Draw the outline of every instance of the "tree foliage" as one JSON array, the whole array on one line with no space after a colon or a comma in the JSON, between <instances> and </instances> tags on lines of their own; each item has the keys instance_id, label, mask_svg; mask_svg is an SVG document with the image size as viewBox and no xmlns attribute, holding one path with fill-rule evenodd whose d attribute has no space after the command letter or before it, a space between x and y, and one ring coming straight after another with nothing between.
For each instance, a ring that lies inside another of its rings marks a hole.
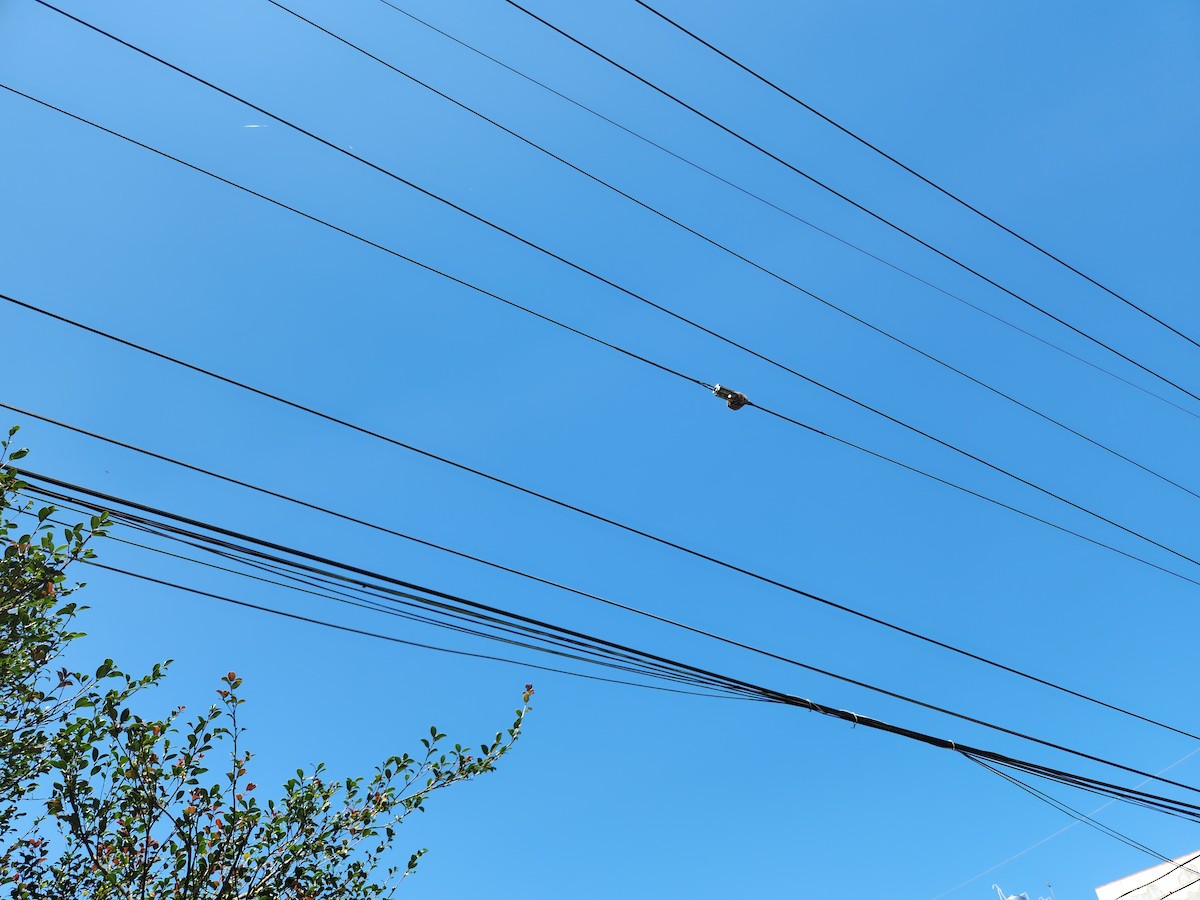
<instances>
[{"instance_id":1,"label":"tree foliage","mask_svg":"<svg viewBox=\"0 0 1200 900\"><path fill-rule=\"evenodd\" d=\"M182 705L162 718L145 718L134 710L136 694L165 680L168 662L139 677L124 673L109 659L90 673L71 672L61 663L65 649L82 634L71 629L83 608L67 598L84 586L67 582L67 568L94 555L92 544L112 526L105 515L56 531L54 508L29 501L11 464L26 453L12 448L13 428L0 448L0 642L0 896L17 900L73 900L79 898L171 898L175 900L322 900L390 897L426 851L418 851L399 864L392 860L397 826L436 792L492 771L519 736L533 688L527 684L513 725L473 753L431 727L419 754L390 756L367 777L330 779L323 766L297 773L269 797L249 777L252 754L245 750L238 677L233 671L222 677L215 705L190 718Z\"/></svg>"}]
</instances>

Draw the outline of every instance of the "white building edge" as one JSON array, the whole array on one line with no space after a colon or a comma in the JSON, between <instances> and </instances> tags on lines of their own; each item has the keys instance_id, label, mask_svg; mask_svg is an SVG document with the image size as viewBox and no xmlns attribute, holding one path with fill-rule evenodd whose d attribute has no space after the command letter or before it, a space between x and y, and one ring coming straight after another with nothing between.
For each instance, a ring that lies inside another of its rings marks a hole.
<instances>
[{"instance_id":1,"label":"white building edge","mask_svg":"<svg viewBox=\"0 0 1200 900\"><path fill-rule=\"evenodd\" d=\"M1200 850L1176 858L1169 863L1164 862L1096 888L1097 900L1163 900L1169 896L1172 900L1200 900Z\"/></svg>"}]
</instances>

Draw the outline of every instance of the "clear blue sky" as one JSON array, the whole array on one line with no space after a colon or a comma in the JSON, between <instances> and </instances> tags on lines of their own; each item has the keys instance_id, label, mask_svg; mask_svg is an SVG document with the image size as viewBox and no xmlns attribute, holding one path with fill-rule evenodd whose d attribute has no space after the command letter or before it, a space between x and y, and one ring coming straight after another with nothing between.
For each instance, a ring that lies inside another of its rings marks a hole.
<instances>
[{"instance_id":1,"label":"clear blue sky","mask_svg":"<svg viewBox=\"0 0 1200 900\"><path fill-rule=\"evenodd\" d=\"M749 410L733 414L713 397L10 95L0 96L3 290L974 651L1194 730L1196 588ZM235 669L244 679L262 785L324 759L336 773L367 770L375 759L411 747L430 722L473 743L508 722L524 681L537 683L536 714L502 773L438 799L401 843L432 848L408 897L985 897L1002 887L1069 898L1153 862L1085 827L1077 827L948 895L947 891L1060 829L1070 820L956 756L804 713L738 702L695 700L409 650L248 613L94 573L87 652L138 668L165 657L177 661L157 704L206 704L218 677ZM785 3L660 0L661 7L823 110L1194 336L1200 10L1191 3ZM70 10L316 131L628 287L853 395L1185 552L1196 552L1196 502L741 265L260 1L64 3ZM214 384L13 308L0 308L7 400L172 455L1021 730L1154 771L1184 757L1196 744L957 659L453 471ZM1195 576L1197 570L687 328L26 0L0 7L0 79L709 382ZM371 0L296 0L296 9L647 201L907 340L1195 489L1200 421L1031 341L663 156ZM1198 351L972 217L625 1L530 0L530 7L870 206L1195 391ZM681 658L899 724L1080 769L1064 757L188 475L20 418L32 468ZM988 309L1152 388L1149 378L883 228L589 56L499 0L402 0L403 6L822 226L831 229ZM352 624L455 641L106 548L108 559ZM1099 817L1171 857L1200 847L1200 829L1129 808L1110 807ZM1085 810L1100 802L1056 787L1052 792ZM1200 783L1193 757L1173 773Z\"/></svg>"}]
</instances>

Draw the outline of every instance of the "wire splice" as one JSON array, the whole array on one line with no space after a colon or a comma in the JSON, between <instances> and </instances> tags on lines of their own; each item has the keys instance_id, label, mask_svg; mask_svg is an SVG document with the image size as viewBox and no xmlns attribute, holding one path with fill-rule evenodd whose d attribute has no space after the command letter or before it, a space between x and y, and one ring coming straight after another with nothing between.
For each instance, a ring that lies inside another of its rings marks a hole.
<instances>
[{"instance_id":1,"label":"wire splice","mask_svg":"<svg viewBox=\"0 0 1200 900\"><path fill-rule=\"evenodd\" d=\"M749 401L743 393L732 390L717 383L713 388L713 394L719 398L725 400L729 409L736 411L746 406Z\"/></svg>"}]
</instances>

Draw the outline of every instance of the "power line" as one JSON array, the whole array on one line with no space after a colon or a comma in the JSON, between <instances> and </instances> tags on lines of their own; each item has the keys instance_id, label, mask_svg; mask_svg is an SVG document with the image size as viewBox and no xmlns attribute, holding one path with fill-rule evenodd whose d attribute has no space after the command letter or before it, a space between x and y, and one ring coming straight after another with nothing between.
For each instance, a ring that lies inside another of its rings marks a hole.
<instances>
[{"instance_id":1,"label":"power line","mask_svg":"<svg viewBox=\"0 0 1200 900\"><path fill-rule=\"evenodd\" d=\"M1037 841L1018 852L991 866L950 888L934 896L931 900L938 900L962 889L982 877L986 876L1067 832L1082 822L1076 820ZM1159 771L1160 774L1175 768L1200 752L1200 746L1198 746ZM1109 799L1088 814L1093 817L1115 803L1115 799ZM1141 787L1147 782L1140 782L1137 787Z\"/></svg>"},{"instance_id":2,"label":"power line","mask_svg":"<svg viewBox=\"0 0 1200 900\"><path fill-rule=\"evenodd\" d=\"M1200 343L1131 300L1075 267L1050 251L984 212L958 195L927 177L811 105L668 16L643 0L633 0L640 6L788 99L900 168L961 206L1113 297L1199 349Z\"/></svg>"},{"instance_id":3,"label":"power line","mask_svg":"<svg viewBox=\"0 0 1200 900\"><path fill-rule=\"evenodd\" d=\"M398 174L332 142L225 89L158 56L92 24L60 10L43 0L35 0L40 4L128 48L185 76L294 130L415 190L450 207L459 212L589 277L682 323L687 325L800 379L829 392L868 411L881 416L896 424L952 450L1038 491L1123 531L1132 536L1137 537L1186 561L1199 565L1198 561L1115 521L1084 506L1073 502L1052 491L1048 490L1001 467L991 463L948 442L944 441L921 429L904 422L846 394L839 391L739 342L728 337L634 291L621 285L598 273L518 234L447 199L434 192L422 187ZM1083 437L1082 434L1068 427L1001 392L932 357L912 346L856 317L852 316L856 320L937 362L980 385L1038 415L1050 422L1060 425L1073 434ZM811 297L832 306L825 300L746 258L672 219L666 218L692 233L721 248ZM1173 481L1137 463L1132 463L1195 496L1195 493ZM1111 450L1098 442L1088 439L1092 443L1130 462L1134 462L1123 455ZM623 192L617 191L624 196L657 213L652 207L648 207ZM268 0L284 11L290 11L274 0ZM395 68L373 56L372 58L391 68ZM595 178L577 167L571 166L589 177ZM565 164L572 165L559 157L555 157ZM612 187L603 182L599 182L607 187ZM692 378L698 384L704 383ZM525 142L537 146L523 138ZM499 125L492 120L488 119L493 124ZM843 310L838 309L845 314L850 315ZM303 20L312 24L309 20Z\"/></svg>"},{"instance_id":4,"label":"power line","mask_svg":"<svg viewBox=\"0 0 1200 900\"><path fill-rule=\"evenodd\" d=\"M270 393L261 390L202 368L131 342L22 302L4 295L3 299L30 310L50 317L138 350L193 370L229 384L252 392L300 410L350 428L373 437L379 438L393 444L474 473L557 504L616 526L675 548L696 555L695 552L651 536L608 519L593 514L505 481L434 455L429 454L414 447L394 440L369 430ZM448 275L395 252L387 248L319 219L237 184L149 146L108 129L12 88L4 86L8 90L28 99L121 138L216 179L245 191L340 232L419 265L435 273L443 275L459 284L471 288L523 311L529 312L550 323L567 329L578 335L582 336L669 373L707 388L712 387L699 380L683 374L612 344L598 339L586 333L570 327L512 302L504 298ZM1117 553L1193 584L1199 584L1195 580L1114 547L1020 510L1011 506L937 477L845 440L759 406L757 407L791 423L843 443L849 446L938 481L943 484L965 492L1062 531L1076 537ZM698 554L703 558L714 561L711 557ZM990 662L979 657L980 661Z\"/></svg>"},{"instance_id":5,"label":"power line","mask_svg":"<svg viewBox=\"0 0 1200 900\"><path fill-rule=\"evenodd\" d=\"M1132 894L1142 890L1152 885L1156 882L1184 868L1200 859L1200 854L1195 854L1167 871L1157 876L1146 883L1130 889L1118 896L1115 900L1122 900ZM1182 886L1163 895L1162 900L1176 893L1184 888L1189 887L1197 883L1199 879ZM1193 870L1189 869L1193 874L1197 874ZM1167 862L1174 862L1174 860L1167 860Z\"/></svg>"},{"instance_id":6,"label":"power line","mask_svg":"<svg viewBox=\"0 0 1200 900\"><path fill-rule=\"evenodd\" d=\"M1018 765L1039 771L1050 780L1057 774L1121 792L1127 789L1020 760L1000 754L897 726L844 710L840 710L734 678L727 678L731 683L742 684L757 691L768 702L801 708L850 723L908 738L936 748L952 750L962 755L1010 765ZM399 644L489 660L511 663L581 677L594 677L497 657L423 644L324 621L235 599L89 560L87 564L163 586L308 623L369 637L378 638ZM1154 798L1163 811L1200 821L1200 806L1169 798L1143 794L1146 798ZM1106 764L1124 769L1122 765L1100 760ZM611 678L601 678L596 680L613 682ZM647 685L631 684L640 687L651 687Z\"/></svg>"},{"instance_id":7,"label":"power line","mask_svg":"<svg viewBox=\"0 0 1200 900\"><path fill-rule=\"evenodd\" d=\"M846 439L833 435L802 421L751 401L746 401L746 406L756 408L774 418L813 433L827 437L837 442L923 476L1024 516L1042 522L1057 530L1066 531L1086 541L1099 544L1093 539L998 500L943 479L926 471L911 466ZM1112 525L1123 531L1139 537L1167 552L1195 565L1200 565L1200 561L1186 555L1089 510L1067 499L1003 470L998 470L1023 483ZM991 468L996 468L985 460L976 460ZM971 458L976 458L965 451L960 451ZM1124 551L1114 550L1124 555Z\"/></svg>"},{"instance_id":8,"label":"power line","mask_svg":"<svg viewBox=\"0 0 1200 900\"><path fill-rule=\"evenodd\" d=\"M34 1L166 67L314 140L487 226L605 285L714 338L809 383L831 392L848 401L958 453L1122 531L1147 542L1187 562L1200 565L1200 561L1155 540L1000 467L819 382L780 362L640 294L602 275L455 203L380 165L193 73L88 22L61 10L44 0ZM810 296L816 296L780 276L774 276ZM279 8L286 9L273 0L268 0ZM749 260L735 253L740 258L760 268Z\"/></svg>"},{"instance_id":9,"label":"power line","mask_svg":"<svg viewBox=\"0 0 1200 900\"><path fill-rule=\"evenodd\" d=\"M639 655L689 673L707 675L710 683L721 682L756 699L805 709L855 724L883 731L939 748L952 750L977 762L983 761L1107 796L1157 811L1200 822L1200 806L1180 800L1152 794L967 745L877 720L846 710L838 710L798 697L632 648L624 648L632 655ZM102 564L98 567L190 593L353 633L392 640L386 636L269 608L138 573ZM1198 789L1132 769L1115 762L1057 746L1027 735L1018 735L1028 740L1059 749L1108 766L1144 775L1152 779L1193 791ZM600 639L544 623L549 627L567 634L577 634L600 645L622 647ZM450 650L461 655L512 662L508 659ZM396 638L397 643L433 649L444 649ZM35 487L34 492L55 498L65 495ZM184 521L196 521L159 511L165 517ZM454 598L443 592L420 588L436 596ZM454 597L465 604L484 609L492 608ZM74 501L96 509L108 508L94 505L94 501ZM87 495L102 498L109 496L83 488ZM366 572L355 567L334 563L352 572ZM280 546L260 539L246 539L268 546ZM117 522L124 520L128 513L116 513ZM289 551L308 558L320 558L298 551ZM216 531L225 531L214 526L197 523ZM606 663L588 659L582 661L602 665ZM388 581L404 584L409 583L383 577ZM128 501L120 501L132 506L146 508ZM66 484L55 479L44 479L53 483ZM131 517L142 522L149 521L140 517ZM665 677L660 672L649 677ZM528 622L533 620L509 614ZM21 475L33 475L17 469Z\"/></svg>"},{"instance_id":10,"label":"power line","mask_svg":"<svg viewBox=\"0 0 1200 900\"><path fill-rule=\"evenodd\" d=\"M365 578L387 586L381 590L417 591L441 601L446 601L491 614L500 614L519 621L631 653L647 655L660 664L683 665L669 659L598 638L432 588L243 533L10 465L22 481L22 488L53 500L60 499L110 513L117 520L133 521L276 562L282 562L301 570L344 578L357 586ZM1171 786L1198 793L1198 788L1044 739L832 673L823 673L842 681L991 730ZM1069 778L1072 785L1091 790L1104 783L1030 762L986 757L1033 774L1055 773L1056 779ZM843 710L835 710L803 700L804 706L859 724L874 721ZM1120 788L1126 801L1158 804L1162 799L1135 789ZM947 741L936 745L976 754L975 749ZM726 678L705 669L686 667L708 677ZM746 682L732 679L739 687L766 690ZM1200 816L1200 805L1182 804L1194 810L1192 814ZM326 568L313 568L313 564L347 573L341 577ZM273 553L284 553L293 559L289 561ZM777 700L786 695L770 691ZM68 490L74 493L67 495L53 488ZM902 729L894 733L919 734ZM119 507L137 510L133 514Z\"/></svg>"},{"instance_id":11,"label":"power line","mask_svg":"<svg viewBox=\"0 0 1200 900\"><path fill-rule=\"evenodd\" d=\"M88 565L207 598L319 626L402 645L460 656L505 663L560 674L629 686L701 696L712 696L659 686L649 685L580 673L512 659L417 642L317 619L299 614L244 601L99 563L93 560L86 560Z\"/></svg>"},{"instance_id":12,"label":"power line","mask_svg":"<svg viewBox=\"0 0 1200 900\"><path fill-rule=\"evenodd\" d=\"M710 390L713 386L620 346L604 340L451 274L321 218L140 141L5 84L0 83L0 88L84 124L243 192L417 267L543 321L669 374ZM146 352L161 356L152 351L80 324L7 296L1 296L6 301Z\"/></svg>"},{"instance_id":13,"label":"power line","mask_svg":"<svg viewBox=\"0 0 1200 900\"><path fill-rule=\"evenodd\" d=\"M459 469L613 526L713 562L712 558L613 520L438 455L335 416L153 349L0 293L0 299L122 345L333 423ZM1199 587L1200 581L1067 527L888 456L759 404L747 403L752 408L756 408L779 420L826 438L890 464L1001 508ZM0 403L1 407L67 428L73 427L22 408ZM635 357L659 369L680 374L642 357ZM711 387L695 379L681 375L685 379L706 387ZM90 436L108 439L86 431ZM601 341L614 349L622 349ZM591 336L575 331L586 338Z\"/></svg>"},{"instance_id":14,"label":"power line","mask_svg":"<svg viewBox=\"0 0 1200 900\"><path fill-rule=\"evenodd\" d=\"M406 611L379 601L359 599L352 593L327 587L317 589L317 582L333 583L326 579L302 578L279 567L253 562L228 551L223 551L159 531L142 523L118 516L113 519L125 526L191 546L259 570L269 572L298 583L285 582L232 568L110 534L107 539L143 550L270 585L407 620L525 648L590 662L596 661L513 640L500 635L454 624L444 619L464 621L487 620L492 617L448 612L449 607L438 610L442 619ZM585 646L577 641L566 641L533 629L522 630L499 624L500 620L493 620L492 628L497 631L535 637L554 645L571 648ZM392 603L421 610L431 605L427 599L394 590L386 599ZM656 671L634 670L622 665L609 665L649 676L678 680L678 675ZM626 655L602 651L587 647L584 652L614 660L627 659ZM56 497L55 507L70 511L85 512ZM68 523L50 516L45 521L69 527ZM399 598L408 597L412 603Z\"/></svg>"},{"instance_id":15,"label":"power line","mask_svg":"<svg viewBox=\"0 0 1200 900\"><path fill-rule=\"evenodd\" d=\"M1042 802L1069 816L1077 822L1083 823L1105 835L1111 837L1132 848L1160 860L1172 861L1161 853L1096 820L1090 816L1051 796L992 764L983 760L964 754L969 759L1000 778L1016 786Z\"/></svg>"},{"instance_id":16,"label":"power line","mask_svg":"<svg viewBox=\"0 0 1200 900\"><path fill-rule=\"evenodd\" d=\"M447 94L276 0L266 0L273 6L382 66L476 117L606 189L785 285L936 364L1053 425L1132 465L1199 500L1200 494L979 379L821 297L778 273L591 173L461 101ZM729 340L713 331L677 316L682 321L730 344L806 382L891 422L1011 477L1010 473L926 432L805 374ZM623 291L644 303L645 298L630 291ZM1023 479L1026 485L1036 487Z\"/></svg>"},{"instance_id":17,"label":"power line","mask_svg":"<svg viewBox=\"0 0 1200 900\"><path fill-rule=\"evenodd\" d=\"M742 351L779 369L836 395L892 422L967 457L1000 473L1089 515L1132 536L1137 537L1186 561L1200 566L1200 562L1162 543L1148 537L1135 530L1122 525L1109 518L1078 504L994 464L938 438L923 430L904 422L812 378L778 361L691 319L671 309L619 284L604 276L555 252L519 235L505 227L491 221L435 193L412 182L400 175L332 142L237 95L156 55L79 18L60 10L43 0L35 1L94 31L215 91L264 115L328 147L434 199L467 216L498 231L531 248L560 262L577 271L590 277L611 288L653 308L688 326L700 331L726 344ZM776 277L806 294L824 302L826 301L785 279L776 275ZM1009 400L1014 399L994 389L990 389ZM1179 487L1182 487L1164 476L1157 476ZM739 258L759 267L746 258L734 253ZM1061 424L1047 416L1042 416L1049 421ZM272 0L268 0L283 9L287 9ZM1019 404L1024 408L1037 412L1024 404ZM705 384L696 379L689 379L698 384ZM1071 433L1079 434L1072 429L1067 428ZM1120 454L1111 451L1116 455L1128 459ZM1190 493L1196 494L1185 488L1181 488ZM691 233L704 237L697 232ZM1105 446L1093 441L1098 446ZM1145 469L1153 474L1153 470ZM911 345L904 344L915 350ZM917 351L927 356L923 351ZM954 368L942 363L949 368ZM721 246L709 240L717 246ZM632 355L626 351L626 355ZM977 383L984 384L973 379Z\"/></svg>"},{"instance_id":18,"label":"power line","mask_svg":"<svg viewBox=\"0 0 1200 900\"><path fill-rule=\"evenodd\" d=\"M57 319L121 344L212 378L221 382L247 391L368 436L469 473L528 495L659 544L772 586L814 601L913 638L923 641L993 667L1037 681L1048 686L1059 687L1051 683L1022 672L1018 669L1000 663L950 644L853 608L845 604L836 602L686 546L669 540L567 502L559 500L550 496L438 455L339 418L254 387L168 355L53 314ZM414 540L426 546L449 552L489 565L487 561L424 541L394 530L382 528L355 517L350 517L316 505L304 503L277 492L259 488L246 482L216 473L115 439L53 419L13 405L0 402L0 407L100 440L179 466L278 498L302 504L315 510L349 520L358 524L377 529L407 540ZM1038 519L1044 523L1068 532L1077 537L1198 586L1200 582L1126 552L1083 535L1055 525L1047 520ZM1028 517L1033 516L1013 507L1005 507ZM851 446L873 455L880 456L858 445ZM1000 505L1001 503L983 495L976 495L981 498ZM879 457L902 466L906 465L886 457ZM933 479L938 477L916 470L912 470ZM514 574L524 574L508 568L500 567ZM840 441L844 440L821 432L825 436ZM37 309L18 301L19 305L29 308ZM776 416L781 415L764 409L764 411ZM1069 689L1062 689L1069 693L1077 694ZM790 419L793 424L802 424ZM959 486L944 482L953 487ZM556 587L564 586L551 583ZM1193 736L1187 732L1180 732Z\"/></svg>"},{"instance_id":19,"label":"power line","mask_svg":"<svg viewBox=\"0 0 1200 900\"><path fill-rule=\"evenodd\" d=\"M713 386L691 376L685 375L671 368L591 335L502 297L412 258L311 215L296 208L238 184L148 145L119 133L6 85L0 85L7 90L41 105L141 147L201 173L300 215L312 221L329 227L339 232L418 266L432 273L440 275L458 284L504 303L523 312L527 312L548 323L564 329L668 373L684 379L710 390ZM904 422L812 379L789 367L753 350L644 297L607 280L603 276L595 275L595 277L625 293L659 310L728 344L744 351L800 378L828 390L849 401L940 444L1039 491L1055 499L1065 503L1131 535L1137 537L1187 561L1195 563L1193 559L1132 529L1125 527L1106 517L1022 478L1006 470ZM1002 507L1103 548L1112 550L1128 558L1142 562L1164 572L1181 577L1186 577L1156 564L1148 562L1134 555L1117 549L1106 543L1085 536L1080 533L1014 507L934 476L873 451L865 451L876 457L898 465L911 471L917 472L945 484ZM171 358L123 340L112 338L128 345L151 353L165 359ZM834 437L834 439L852 448L863 450L860 446L844 439ZM277 400L282 399L257 389L249 388L255 392ZM777 416L780 418L803 427L808 427L789 417ZM214 374L193 366L183 363L188 367L210 375ZM814 432L829 437L833 436L821 430L809 428ZM20 304L35 311L44 312L37 308L24 304ZM568 263L582 271L592 273L573 263ZM12 298L5 296L1 299L19 303ZM221 376L214 376L233 384L234 382ZM99 334L113 338L94 329L87 329ZM293 406L300 407L290 401L283 401ZM560 258L548 251L554 258ZM331 416L320 415L333 420ZM236 385L240 387L248 387L242 384Z\"/></svg>"},{"instance_id":20,"label":"power line","mask_svg":"<svg viewBox=\"0 0 1200 900\"><path fill-rule=\"evenodd\" d=\"M383 5L585 112L713 179L813 230L997 322L1068 357L1195 418L1200 418L1200 414L1144 386L1124 377L1021 326L841 236L760 195L598 111L594 108L486 52L388 0L379 0Z\"/></svg>"},{"instance_id":21,"label":"power line","mask_svg":"<svg viewBox=\"0 0 1200 900\"><path fill-rule=\"evenodd\" d=\"M916 631L723 560L562 501L357 426L346 423L347 427L522 492L702 560L907 636L990 666L1187 736L1199 739L1196 735L1129 711ZM448 553L603 602L618 605L588 592L584 592L424 540L351 516L160 454L0 401L0 407L96 439L217 479ZM118 338L119 342L230 384L308 412L308 408L193 365ZM1113 548L1107 548L1199 586L1200 582ZM312 410L318 416L342 425L344 421ZM86 330L108 336L86 326ZM1077 534L1086 541L1094 540Z\"/></svg>"},{"instance_id":22,"label":"power line","mask_svg":"<svg viewBox=\"0 0 1200 900\"><path fill-rule=\"evenodd\" d=\"M1200 401L1200 396L1072 324L965 263L841 192L691 105L555 25L512 0L503 1L667 98L814 184L962 269L1091 342L1105 349L1157 379L1175 388L1195 400ZM35 0L47 6L46 0Z\"/></svg>"},{"instance_id":23,"label":"power line","mask_svg":"<svg viewBox=\"0 0 1200 900\"><path fill-rule=\"evenodd\" d=\"M586 591L408 534L359 517L353 516L276 491L161 454L94 432L5 404L0 402L1 407L85 436L242 488L398 538L562 591L640 616L779 661L799 666L816 673L832 677L832 673L803 664L796 660ZM937 645L973 660L1104 708L1192 739L1200 740L1200 735L1170 725L1031 674L1023 670L972 653L952 645L944 645L935 641ZM892 629L892 623L878 622Z\"/></svg>"},{"instance_id":24,"label":"power line","mask_svg":"<svg viewBox=\"0 0 1200 900\"><path fill-rule=\"evenodd\" d=\"M671 309L445 198L250 101L117 36L55 7L43 0L35 1L114 41L280 123L401 183L585 275L684 324L868 411L1072 507L1193 564L1200 565L1199 561L1036 484L833 388ZM267 0L272 4L434 92L606 187L790 286L980 385L1080 437L1081 433L995 389L836 306L794 283L632 197L459 102L297 14L275 0ZM1089 438L1084 439L1198 498L1196 493Z\"/></svg>"}]
</instances>

